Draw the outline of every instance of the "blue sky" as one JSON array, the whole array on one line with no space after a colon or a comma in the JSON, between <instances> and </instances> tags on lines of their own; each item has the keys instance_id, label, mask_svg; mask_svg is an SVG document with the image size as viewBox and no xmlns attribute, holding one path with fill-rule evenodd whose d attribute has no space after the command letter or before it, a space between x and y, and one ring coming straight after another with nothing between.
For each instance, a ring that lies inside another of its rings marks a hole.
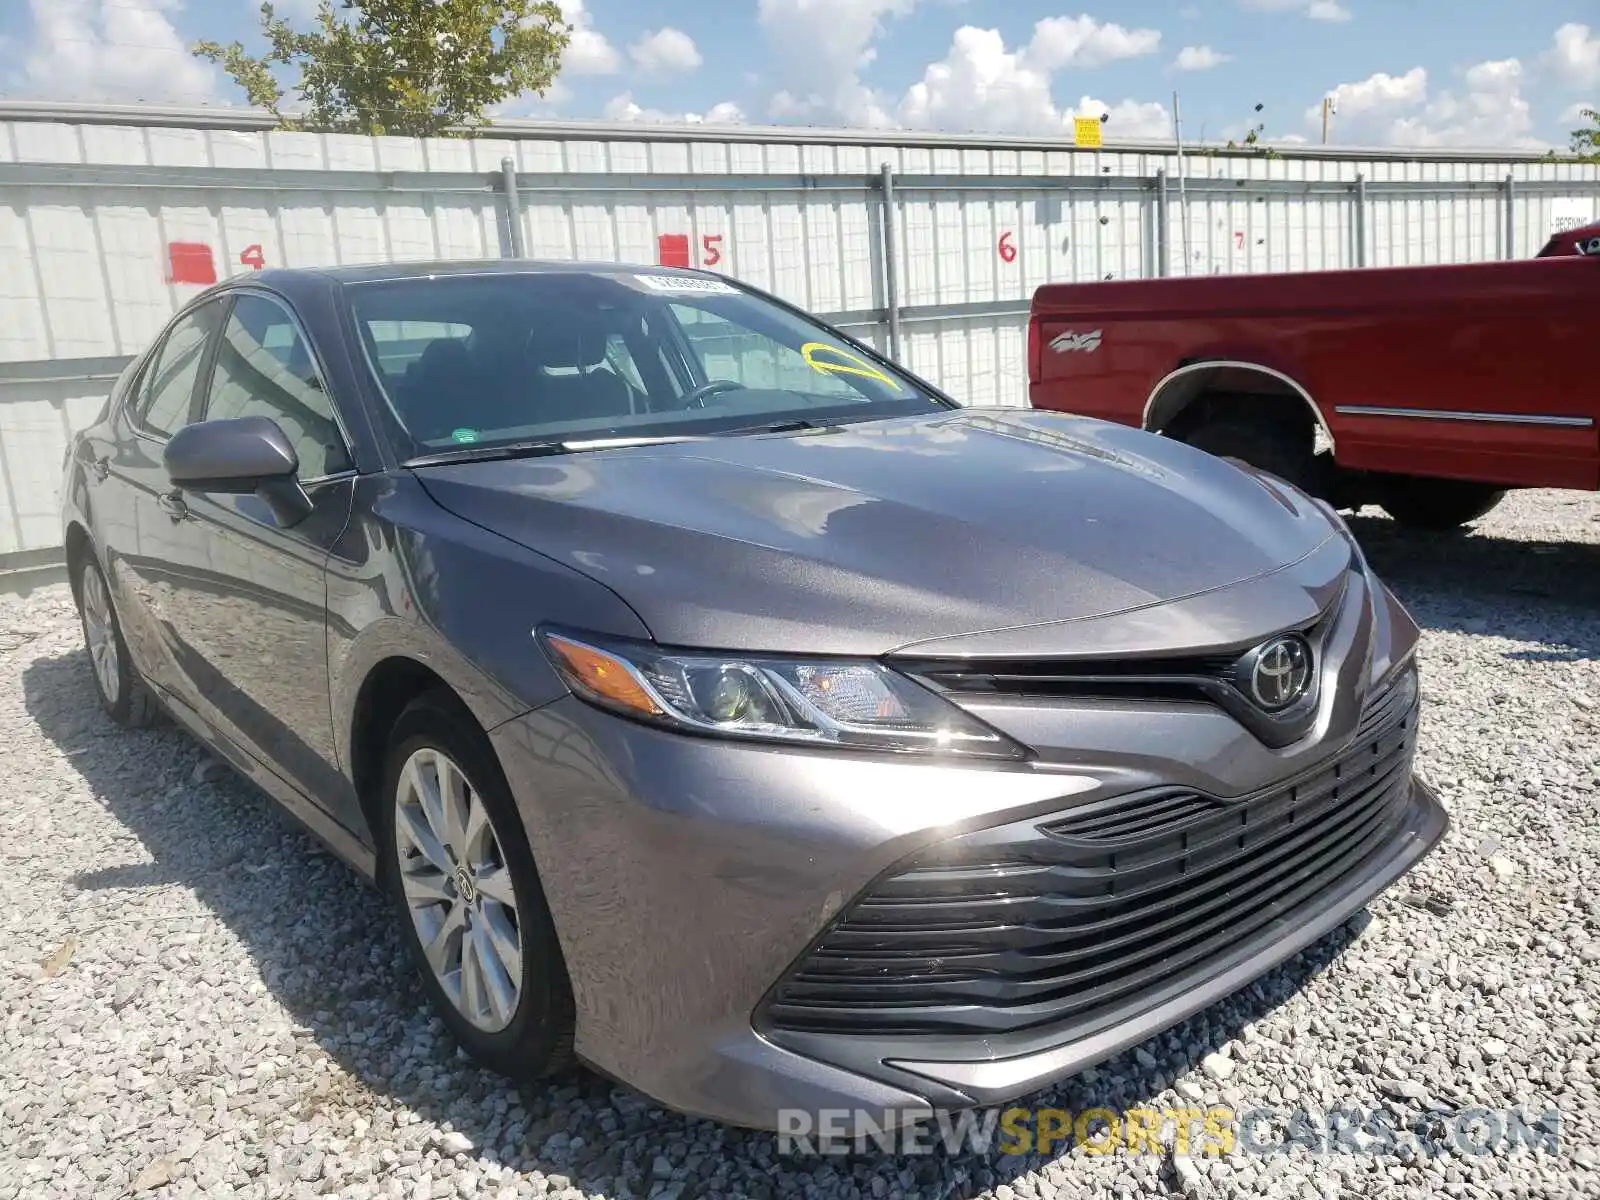
<instances>
[{"instance_id":1,"label":"blue sky","mask_svg":"<svg viewBox=\"0 0 1600 1200\"><path fill-rule=\"evenodd\" d=\"M507 112L579 118L885 126L1039 134L1058 134L1074 113L1110 113L1107 136L1161 136L1171 133L1171 93L1180 91L1186 137L1240 137L1250 122L1264 121L1267 141L1320 140L1317 112L1324 94L1338 96L1330 142L1363 145L1564 147L1578 107L1600 104L1600 9L1593 0L1198 0L1071 4L1044 0L570 0L562 8L575 33L563 73L551 96L519 98ZM254 0L0 0L0 92L13 97L241 103L231 81L184 50L194 39L241 40L259 50ZM280 0L279 11L293 15L314 11L316 0Z\"/></svg>"}]
</instances>

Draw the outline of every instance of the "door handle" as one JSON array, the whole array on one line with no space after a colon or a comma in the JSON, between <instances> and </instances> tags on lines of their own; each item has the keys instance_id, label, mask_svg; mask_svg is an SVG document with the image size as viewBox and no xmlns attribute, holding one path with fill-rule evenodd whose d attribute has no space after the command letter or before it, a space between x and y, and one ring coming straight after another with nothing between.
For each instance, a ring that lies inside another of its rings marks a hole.
<instances>
[{"instance_id":1,"label":"door handle","mask_svg":"<svg viewBox=\"0 0 1600 1200\"><path fill-rule=\"evenodd\" d=\"M191 514L189 509L180 492L175 490L159 496L157 501L162 510L175 522L188 518Z\"/></svg>"}]
</instances>

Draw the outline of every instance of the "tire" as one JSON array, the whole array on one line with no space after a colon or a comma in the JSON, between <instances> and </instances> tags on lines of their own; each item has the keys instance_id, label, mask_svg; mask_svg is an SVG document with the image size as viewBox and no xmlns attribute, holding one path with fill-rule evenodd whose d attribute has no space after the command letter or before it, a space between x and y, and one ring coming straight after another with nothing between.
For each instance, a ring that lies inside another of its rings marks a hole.
<instances>
[{"instance_id":1,"label":"tire","mask_svg":"<svg viewBox=\"0 0 1600 1200\"><path fill-rule=\"evenodd\" d=\"M1445 531L1457 528L1486 515L1504 499L1507 490L1480 483L1443 479L1406 478L1394 480L1385 486L1381 507L1401 526L1430 531Z\"/></svg>"},{"instance_id":2,"label":"tire","mask_svg":"<svg viewBox=\"0 0 1600 1200\"><path fill-rule=\"evenodd\" d=\"M91 552L84 551L73 584L86 648L90 657L91 673L101 707L114 722L126 728L146 728L159 718L160 710L151 692L138 674L129 654L107 580Z\"/></svg>"},{"instance_id":3,"label":"tire","mask_svg":"<svg viewBox=\"0 0 1600 1200\"><path fill-rule=\"evenodd\" d=\"M544 1078L569 1068L573 1059L574 1003L556 932L515 804L491 746L476 722L448 694L428 693L413 701L401 714L389 738L379 834L382 880L398 908L403 932L433 1006L462 1047L483 1065L521 1083ZM459 775L462 787L440 789L430 795L452 793L463 802L459 823L448 825L440 809L431 816L411 800L453 768ZM453 923L455 931L432 939L444 972L433 966L425 937ZM520 974L501 948L511 944L512 933L520 950ZM466 836L481 812L489 838ZM429 833L435 838L428 854L421 849Z\"/></svg>"},{"instance_id":4,"label":"tire","mask_svg":"<svg viewBox=\"0 0 1600 1200\"><path fill-rule=\"evenodd\" d=\"M1224 417L1202 424L1183 435L1182 440L1195 447L1219 457L1234 458L1274 475L1311 495L1320 496L1326 492L1326 471L1314 453L1311 438L1300 436L1300 431L1264 421L1251 421L1233 417Z\"/></svg>"}]
</instances>

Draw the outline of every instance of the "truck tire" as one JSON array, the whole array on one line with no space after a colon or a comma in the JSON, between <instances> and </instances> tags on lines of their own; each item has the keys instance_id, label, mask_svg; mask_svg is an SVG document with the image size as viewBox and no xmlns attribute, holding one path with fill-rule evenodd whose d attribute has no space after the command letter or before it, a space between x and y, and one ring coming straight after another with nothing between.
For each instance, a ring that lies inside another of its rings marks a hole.
<instances>
[{"instance_id":1,"label":"truck tire","mask_svg":"<svg viewBox=\"0 0 1600 1200\"><path fill-rule=\"evenodd\" d=\"M1381 503L1385 511L1400 525L1423 530L1442 531L1459 527L1486 515L1503 499L1507 490L1482 483L1444 479L1402 478L1386 484Z\"/></svg>"},{"instance_id":2,"label":"truck tire","mask_svg":"<svg viewBox=\"0 0 1600 1200\"><path fill-rule=\"evenodd\" d=\"M1232 457L1274 475L1311 495L1320 496L1326 491L1327 472L1316 457L1310 437L1301 437L1295 428L1231 417L1224 417L1201 424L1186 432L1181 439L1191 445L1219 457Z\"/></svg>"}]
</instances>

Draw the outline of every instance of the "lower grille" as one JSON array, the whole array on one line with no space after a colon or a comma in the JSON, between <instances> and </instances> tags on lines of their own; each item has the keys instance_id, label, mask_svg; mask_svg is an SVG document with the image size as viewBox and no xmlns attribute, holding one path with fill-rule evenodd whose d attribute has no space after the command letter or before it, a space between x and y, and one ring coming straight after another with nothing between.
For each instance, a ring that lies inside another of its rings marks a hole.
<instances>
[{"instance_id":1,"label":"lower grille","mask_svg":"<svg viewBox=\"0 0 1600 1200\"><path fill-rule=\"evenodd\" d=\"M774 1030L872 1034L1003 1034L1059 1022L1092 1023L1097 1014L1227 951L1270 923L1307 906L1387 843L1407 809L1415 744L1416 678L1408 671L1403 683L1370 700L1354 743L1312 773L1266 794L1232 802L1180 791L1117 798L1049 823L1029 822L963 835L926 852L858 900L776 990L765 1012Z\"/></svg>"}]
</instances>

